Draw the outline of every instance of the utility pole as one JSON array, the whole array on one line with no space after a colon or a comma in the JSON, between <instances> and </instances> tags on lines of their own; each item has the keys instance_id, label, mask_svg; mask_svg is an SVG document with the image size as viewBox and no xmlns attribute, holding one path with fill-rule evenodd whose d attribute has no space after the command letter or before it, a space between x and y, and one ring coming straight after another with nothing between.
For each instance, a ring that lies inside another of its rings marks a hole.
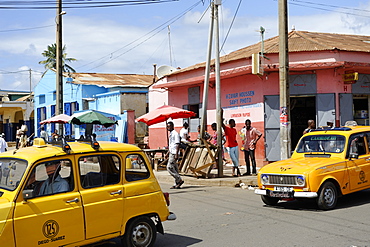
<instances>
[{"instance_id":1,"label":"utility pole","mask_svg":"<svg viewBox=\"0 0 370 247\"><path fill-rule=\"evenodd\" d=\"M57 0L56 21L56 111L55 115L63 114L63 64L62 55L63 57L62 50L62 15L66 13L62 11L62 0ZM58 131L59 135L63 136L63 126L62 124L58 124L59 129Z\"/></svg>"},{"instance_id":2,"label":"utility pole","mask_svg":"<svg viewBox=\"0 0 370 247\"><path fill-rule=\"evenodd\" d=\"M203 91L202 112L200 128L200 136L202 140L204 137L205 130L207 125L207 115L208 95L209 84L210 74L210 67L211 59L212 47L213 37L214 17L214 3L212 0L211 5L211 19L209 31L208 46L207 52L207 56L205 72L205 76L203 90Z\"/></svg>"},{"instance_id":3,"label":"utility pole","mask_svg":"<svg viewBox=\"0 0 370 247\"><path fill-rule=\"evenodd\" d=\"M222 0L213 0L210 5L211 13L211 20L209 32L209 38L206 64L204 85L203 92L202 111L201 126L200 130L201 138L204 138L204 135L207 124L207 113L208 93L210 74L210 69L213 35L215 39L215 77L216 99L216 113L217 133L218 159L217 157L218 173L218 177L223 177L223 169L222 146L222 134L221 103L221 94L220 71L220 64L219 31L218 8ZM214 32L214 22L216 26Z\"/></svg>"},{"instance_id":4,"label":"utility pole","mask_svg":"<svg viewBox=\"0 0 370 247\"><path fill-rule=\"evenodd\" d=\"M290 157L291 147L290 134L291 130L290 115L290 104L289 81L289 61L288 57L289 53L288 46L288 27L287 18L288 14L287 5L287 0L279 0L278 5L279 3L279 65L280 99L280 137L281 157L281 161Z\"/></svg>"},{"instance_id":5,"label":"utility pole","mask_svg":"<svg viewBox=\"0 0 370 247\"><path fill-rule=\"evenodd\" d=\"M32 92L32 71L30 67L29 72L29 76L30 90L30 95Z\"/></svg>"},{"instance_id":6,"label":"utility pole","mask_svg":"<svg viewBox=\"0 0 370 247\"><path fill-rule=\"evenodd\" d=\"M216 89L216 112L217 134L217 142L218 150L217 161L218 173L218 177L223 177L223 169L222 146L222 123L221 110L222 112L221 105L221 95L220 62L220 58L219 35L219 23L218 6L221 5L221 0L215 0L215 26L216 24L215 33L215 71L216 81L215 85Z\"/></svg>"}]
</instances>

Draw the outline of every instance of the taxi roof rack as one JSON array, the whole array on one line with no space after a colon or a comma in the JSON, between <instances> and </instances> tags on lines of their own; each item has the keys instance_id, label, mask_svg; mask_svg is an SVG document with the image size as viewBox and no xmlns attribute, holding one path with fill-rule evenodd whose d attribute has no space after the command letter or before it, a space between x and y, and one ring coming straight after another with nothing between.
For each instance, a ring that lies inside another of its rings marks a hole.
<instances>
[{"instance_id":1,"label":"taxi roof rack","mask_svg":"<svg viewBox=\"0 0 370 247\"><path fill-rule=\"evenodd\" d=\"M329 128L323 127L325 128L318 129L314 129L309 132L320 131L348 131L352 130L351 128L347 127L339 127Z\"/></svg>"},{"instance_id":2,"label":"taxi roof rack","mask_svg":"<svg viewBox=\"0 0 370 247\"><path fill-rule=\"evenodd\" d=\"M95 150L99 150L100 146L99 142L96 140L95 136L91 136L91 138L86 138L74 139L66 137L62 137L58 139L60 140L55 141L47 142L49 144L58 146L62 147L63 151L69 154L71 150L71 148L68 142L80 142L90 144L93 149Z\"/></svg>"}]
</instances>

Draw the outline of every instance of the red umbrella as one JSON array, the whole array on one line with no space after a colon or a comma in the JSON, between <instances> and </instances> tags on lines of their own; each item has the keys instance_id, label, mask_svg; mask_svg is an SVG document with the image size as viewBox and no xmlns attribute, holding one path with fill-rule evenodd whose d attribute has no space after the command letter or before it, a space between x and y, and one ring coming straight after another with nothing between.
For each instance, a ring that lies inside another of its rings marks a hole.
<instances>
[{"instance_id":1,"label":"red umbrella","mask_svg":"<svg viewBox=\"0 0 370 247\"><path fill-rule=\"evenodd\" d=\"M149 126L158 123L166 121L170 118L172 119L183 118L187 118L192 117L196 115L196 113L176 107L172 106L164 105L136 119L136 121L145 123Z\"/></svg>"},{"instance_id":2,"label":"red umbrella","mask_svg":"<svg viewBox=\"0 0 370 247\"><path fill-rule=\"evenodd\" d=\"M65 114L59 114L61 115L57 115L48 119L41 121L40 124L53 123L68 123L72 118L72 117Z\"/></svg>"}]
</instances>

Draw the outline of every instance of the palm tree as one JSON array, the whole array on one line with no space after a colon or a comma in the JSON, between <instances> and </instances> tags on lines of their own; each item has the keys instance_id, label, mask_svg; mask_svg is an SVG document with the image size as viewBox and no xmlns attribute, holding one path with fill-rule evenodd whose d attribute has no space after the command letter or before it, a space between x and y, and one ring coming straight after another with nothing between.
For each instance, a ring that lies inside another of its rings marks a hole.
<instances>
[{"instance_id":1,"label":"palm tree","mask_svg":"<svg viewBox=\"0 0 370 247\"><path fill-rule=\"evenodd\" d=\"M48 45L47 50L43 50L45 51L41 54L47 59L38 63L40 64L44 64L45 69L52 69L50 68L56 69L56 52L57 50L55 42L54 44ZM64 72L76 72L70 65L66 64L66 62L70 62L77 61L77 59L73 58L67 58L67 53L65 52L66 48L65 44L62 49L62 59L63 67L62 65L63 71Z\"/></svg>"}]
</instances>

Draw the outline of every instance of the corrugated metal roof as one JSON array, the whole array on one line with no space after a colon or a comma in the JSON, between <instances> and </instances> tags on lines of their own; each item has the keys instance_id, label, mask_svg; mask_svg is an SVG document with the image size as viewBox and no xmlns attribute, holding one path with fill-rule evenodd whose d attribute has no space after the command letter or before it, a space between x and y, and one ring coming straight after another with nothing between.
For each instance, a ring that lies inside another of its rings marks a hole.
<instances>
[{"instance_id":1,"label":"corrugated metal roof","mask_svg":"<svg viewBox=\"0 0 370 247\"><path fill-rule=\"evenodd\" d=\"M288 44L289 52L319 51L337 50L363 52L370 52L370 36L327 33L322 33L302 31L297 31L293 30L288 35ZM249 58L254 53L260 52L261 48L261 42L235 51L224 56L220 57L220 63L225 63L236 60ZM275 37L265 40L264 43L265 54L279 53L279 36L275 36ZM202 62L174 72L171 74L176 74L200 68L205 66L205 62Z\"/></svg>"},{"instance_id":2,"label":"corrugated metal roof","mask_svg":"<svg viewBox=\"0 0 370 247\"><path fill-rule=\"evenodd\" d=\"M91 73L72 73L71 76L73 79L72 83L78 84L89 85L94 85L112 87L116 86L121 87L149 87L153 82L153 75L148 75L126 74L113 74Z\"/></svg>"},{"instance_id":3,"label":"corrugated metal roof","mask_svg":"<svg viewBox=\"0 0 370 247\"><path fill-rule=\"evenodd\" d=\"M33 93L30 94L22 97L21 97L15 100L16 101L29 101L33 99Z\"/></svg>"}]
</instances>

